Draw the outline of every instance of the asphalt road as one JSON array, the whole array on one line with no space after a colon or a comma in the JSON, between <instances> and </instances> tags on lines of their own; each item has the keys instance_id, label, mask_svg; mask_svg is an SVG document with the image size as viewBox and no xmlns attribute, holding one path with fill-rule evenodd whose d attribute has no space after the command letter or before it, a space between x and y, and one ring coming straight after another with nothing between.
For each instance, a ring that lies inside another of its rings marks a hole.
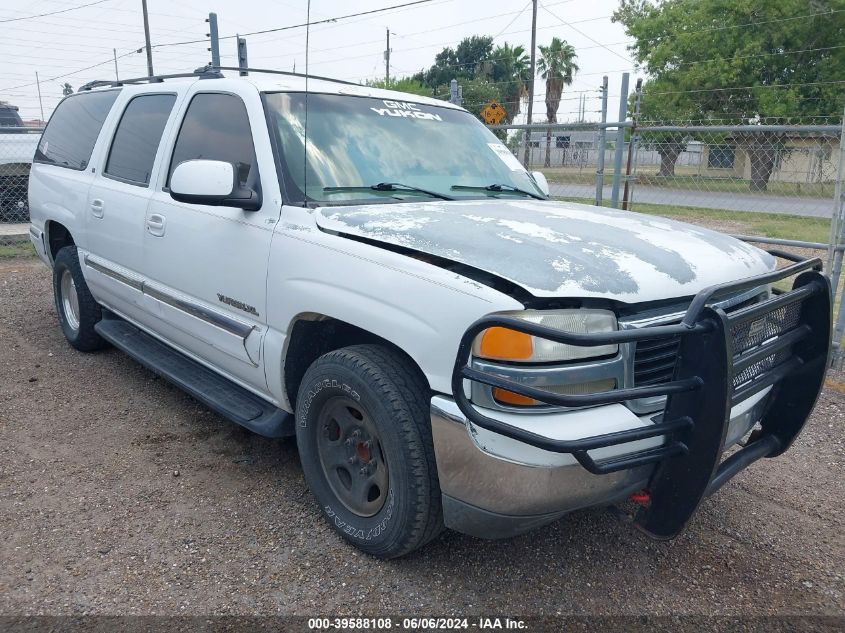
<instances>
[{"instance_id":1,"label":"asphalt road","mask_svg":"<svg viewBox=\"0 0 845 633\"><path fill-rule=\"evenodd\" d=\"M408 558L386 562L370 558L347 545L323 522L303 479L294 442L263 439L225 421L116 350L84 355L66 345L54 315L48 270L33 259L0 259L0 535L0 614L154 614L447 615L659 614L664 615L845 614L845 459L843 386L836 381L825 391L806 432L784 457L755 464L705 503L683 536L667 544L650 541L600 508L579 512L523 537L490 543L449 532Z\"/></svg>"},{"instance_id":2,"label":"asphalt road","mask_svg":"<svg viewBox=\"0 0 845 633\"><path fill-rule=\"evenodd\" d=\"M636 185L633 198L635 210L637 202L676 206L699 207L732 211L761 212L831 218L833 207L833 199L815 198L806 198L726 192L714 192ZM562 183L550 183L551 196L560 197L579 197L595 199L595 186L589 185ZM603 188L603 196L606 201L611 199L612 187L608 185ZM623 193L620 188L620 200Z\"/></svg>"}]
</instances>

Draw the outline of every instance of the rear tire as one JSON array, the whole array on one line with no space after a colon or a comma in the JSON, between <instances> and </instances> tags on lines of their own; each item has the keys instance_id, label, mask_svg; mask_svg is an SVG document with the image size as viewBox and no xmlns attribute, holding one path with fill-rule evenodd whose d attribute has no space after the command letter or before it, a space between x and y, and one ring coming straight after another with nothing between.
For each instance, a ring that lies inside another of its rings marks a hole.
<instances>
[{"instance_id":1,"label":"rear tire","mask_svg":"<svg viewBox=\"0 0 845 633\"><path fill-rule=\"evenodd\" d=\"M91 294L83 276L76 246L70 245L60 249L54 260L53 275L53 285L56 308L61 327L68 342L79 351L88 352L102 349L109 344L94 331L94 325L102 319L102 310Z\"/></svg>"},{"instance_id":2,"label":"rear tire","mask_svg":"<svg viewBox=\"0 0 845 633\"><path fill-rule=\"evenodd\" d=\"M440 492L431 434L428 387L423 377L409 361L393 350L377 345L357 345L330 352L317 359L306 372L298 392L296 419L297 443L306 480L326 519L343 538L367 553L383 558L393 558L404 555L424 545L438 535L443 528Z\"/></svg>"}]
</instances>

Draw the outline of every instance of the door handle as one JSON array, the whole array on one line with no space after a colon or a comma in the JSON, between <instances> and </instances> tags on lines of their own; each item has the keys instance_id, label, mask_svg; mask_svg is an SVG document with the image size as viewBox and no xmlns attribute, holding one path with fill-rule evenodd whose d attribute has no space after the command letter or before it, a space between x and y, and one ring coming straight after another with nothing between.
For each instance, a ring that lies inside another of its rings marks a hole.
<instances>
[{"instance_id":1,"label":"door handle","mask_svg":"<svg viewBox=\"0 0 845 633\"><path fill-rule=\"evenodd\" d=\"M94 216L98 218L102 218L104 214L104 205L102 200L98 199L93 199L90 204L91 211Z\"/></svg>"},{"instance_id":2,"label":"door handle","mask_svg":"<svg viewBox=\"0 0 845 633\"><path fill-rule=\"evenodd\" d=\"M154 236L163 236L165 232L166 218L159 214L150 214L147 219L147 229L150 234Z\"/></svg>"}]
</instances>

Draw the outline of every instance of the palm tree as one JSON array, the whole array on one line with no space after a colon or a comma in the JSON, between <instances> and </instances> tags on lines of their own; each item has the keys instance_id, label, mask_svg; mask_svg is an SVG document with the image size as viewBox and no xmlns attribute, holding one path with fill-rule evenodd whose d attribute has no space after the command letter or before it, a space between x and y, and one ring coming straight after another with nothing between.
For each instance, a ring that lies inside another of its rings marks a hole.
<instances>
[{"instance_id":1,"label":"palm tree","mask_svg":"<svg viewBox=\"0 0 845 633\"><path fill-rule=\"evenodd\" d=\"M575 61L577 57L574 47L558 37L553 37L550 46L538 46L541 54L537 66L541 76L546 81L546 90L545 99L548 123L557 123L557 111L560 103L563 87L571 85L575 74L579 69ZM544 167L550 167L551 128L547 132L547 140Z\"/></svg>"},{"instance_id":2,"label":"palm tree","mask_svg":"<svg viewBox=\"0 0 845 633\"><path fill-rule=\"evenodd\" d=\"M507 42L495 48L491 55L493 81L502 86L501 93L506 114L505 123L511 123L520 112L522 99L527 93L527 85L530 78L530 60L522 45L510 46Z\"/></svg>"}]
</instances>

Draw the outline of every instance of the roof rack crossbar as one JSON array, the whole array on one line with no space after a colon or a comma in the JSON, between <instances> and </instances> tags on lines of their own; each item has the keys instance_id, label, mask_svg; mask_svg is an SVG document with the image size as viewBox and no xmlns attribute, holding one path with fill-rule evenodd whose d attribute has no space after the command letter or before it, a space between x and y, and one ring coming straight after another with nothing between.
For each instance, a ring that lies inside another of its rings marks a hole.
<instances>
[{"instance_id":1,"label":"roof rack crossbar","mask_svg":"<svg viewBox=\"0 0 845 633\"><path fill-rule=\"evenodd\" d=\"M89 82L80 87L78 91L86 91L100 87L117 87L129 84L150 83L160 83L167 79L194 77L203 79L224 77L221 71L241 71L306 78L348 85L360 86L363 84L328 77L287 71L258 68L245 68L233 66L214 66L208 65L190 72L147 76L115 80L97 80Z\"/></svg>"},{"instance_id":2,"label":"roof rack crossbar","mask_svg":"<svg viewBox=\"0 0 845 633\"><path fill-rule=\"evenodd\" d=\"M212 68L213 70L224 71L240 71L271 74L274 74L319 80L349 85L361 86L360 83L353 82L317 75L270 69L230 66L217 66Z\"/></svg>"},{"instance_id":3,"label":"roof rack crossbar","mask_svg":"<svg viewBox=\"0 0 845 633\"><path fill-rule=\"evenodd\" d=\"M97 80L89 82L80 87L78 91L87 91L94 88L107 86L116 87L128 84L149 83L160 83L167 79L195 77L202 78L221 78L224 76L217 69L210 66L206 66L187 73L180 73L156 75L116 80Z\"/></svg>"}]
</instances>

